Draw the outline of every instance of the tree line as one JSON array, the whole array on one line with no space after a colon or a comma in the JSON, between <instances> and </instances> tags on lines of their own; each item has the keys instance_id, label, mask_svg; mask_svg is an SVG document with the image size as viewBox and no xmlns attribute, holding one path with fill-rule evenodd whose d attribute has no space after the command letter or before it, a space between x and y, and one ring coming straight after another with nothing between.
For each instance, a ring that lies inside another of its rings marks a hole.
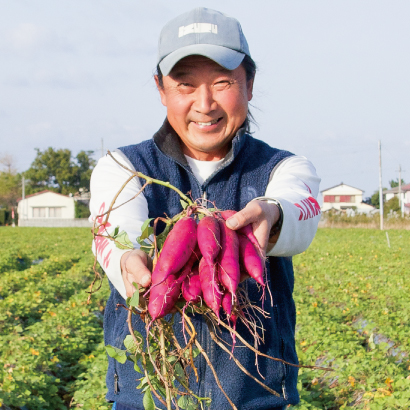
<instances>
[{"instance_id":1,"label":"tree line","mask_svg":"<svg viewBox=\"0 0 410 410\"><path fill-rule=\"evenodd\" d=\"M0 225L10 219L12 207L17 206L17 202L22 196L22 177L25 177L25 193L28 195L45 190L56 192L65 195L78 193L81 188L89 191L91 174L97 162L92 157L93 151L81 151L74 157L69 149L55 149L51 147L43 151L36 149L36 156L29 169L21 173L17 172L13 157L7 154L0 156L0 164L2 168L0 172ZM385 203L384 212L400 211L398 198L395 197ZM379 209L379 191L375 192L366 202ZM88 207L77 203L76 217L85 217L88 211ZM388 181L391 188L397 187L399 183L398 179ZM404 179L400 184L405 185Z\"/></svg>"},{"instance_id":2,"label":"tree line","mask_svg":"<svg viewBox=\"0 0 410 410\"><path fill-rule=\"evenodd\" d=\"M24 176L25 182L25 194L28 195L45 190L47 190L66 195L78 193L81 189L89 190L91 174L97 162L92 157L93 151L80 151L75 157L69 149L55 149L50 147L43 151L36 149L36 156L29 169L21 173L18 173L12 156L7 154L0 156L0 164L2 168L0 171L0 210L4 214L0 216L0 224L6 222L10 219L11 209L17 206L17 202L22 196L22 181ZM86 210L80 205L76 216L82 216Z\"/></svg>"}]
</instances>

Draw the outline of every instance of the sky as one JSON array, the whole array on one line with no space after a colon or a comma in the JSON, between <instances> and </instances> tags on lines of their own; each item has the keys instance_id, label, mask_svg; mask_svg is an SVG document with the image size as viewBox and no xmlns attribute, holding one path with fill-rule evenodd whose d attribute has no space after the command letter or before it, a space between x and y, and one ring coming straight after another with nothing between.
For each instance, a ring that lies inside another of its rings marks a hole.
<instances>
[{"instance_id":1,"label":"sky","mask_svg":"<svg viewBox=\"0 0 410 410\"><path fill-rule=\"evenodd\" d=\"M18 172L26 171L36 156L36 149L69 148L75 156L80 150L92 150L97 160L105 150L148 140L161 125L166 115L154 83L158 39L162 26L172 18L197 6L213 8L240 20L254 60L258 65L251 110L259 126L253 128L254 136L273 146L305 156L313 162L322 181L321 190L343 183L362 189L366 198L379 188L379 158L378 141L381 141L383 186L389 187L389 181L397 178L400 164L403 180L410 182L410 4L407 0L256 0L252 2L240 0L183 0L151 0L143 2L135 0L0 0L0 155L12 155Z\"/></svg>"}]
</instances>

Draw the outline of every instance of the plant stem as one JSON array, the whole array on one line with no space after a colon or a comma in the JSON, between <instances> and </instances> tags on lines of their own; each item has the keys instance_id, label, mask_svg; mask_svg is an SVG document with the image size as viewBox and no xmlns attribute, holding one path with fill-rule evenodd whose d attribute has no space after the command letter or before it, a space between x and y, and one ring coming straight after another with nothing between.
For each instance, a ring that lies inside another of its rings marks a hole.
<instances>
[{"instance_id":1,"label":"plant stem","mask_svg":"<svg viewBox=\"0 0 410 410\"><path fill-rule=\"evenodd\" d=\"M166 400L167 410L172 410L171 403L171 397L169 389L167 377L166 358L165 343L163 327L158 322L160 334L160 350L162 358L162 374L166 382L165 384L166 394Z\"/></svg>"},{"instance_id":2,"label":"plant stem","mask_svg":"<svg viewBox=\"0 0 410 410\"><path fill-rule=\"evenodd\" d=\"M134 171L128 168L116 160L112 155L110 151L107 151L108 155L110 155L113 160L123 168L132 173L134 175L132 176L137 176L146 180L148 184L152 184L153 183L157 184L162 185L171 189L178 193L182 199L188 203L189 205L193 205L193 202L177 188L168 182L166 182L152 178L141 173L137 171Z\"/></svg>"},{"instance_id":3,"label":"plant stem","mask_svg":"<svg viewBox=\"0 0 410 410\"><path fill-rule=\"evenodd\" d=\"M209 320L206 320L210 334L212 340L230 356L238 367L248 376L250 377L265 389L275 396L280 397L280 394L266 385L247 371L247 370L232 353L226 347L223 343L218 340L213 331L210 325Z\"/></svg>"},{"instance_id":4,"label":"plant stem","mask_svg":"<svg viewBox=\"0 0 410 410\"><path fill-rule=\"evenodd\" d=\"M205 359L208 365L213 373L215 380L218 386L227 399L233 410L237 410L237 408L224 390L217 375L216 371L213 366L207 354L199 342L195 338L195 344ZM193 329L195 329L189 317L182 310L177 307L177 309L180 313L185 319L189 325L187 328L188 333L191 335L195 332L195 330L191 331L190 327Z\"/></svg>"}]
</instances>

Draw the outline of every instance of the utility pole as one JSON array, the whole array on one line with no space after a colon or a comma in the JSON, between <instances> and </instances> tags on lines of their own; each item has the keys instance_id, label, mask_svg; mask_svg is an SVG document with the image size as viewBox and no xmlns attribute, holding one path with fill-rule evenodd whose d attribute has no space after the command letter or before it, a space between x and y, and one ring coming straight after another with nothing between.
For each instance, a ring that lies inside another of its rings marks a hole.
<instances>
[{"instance_id":1,"label":"utility pole","mask_svg":"<svg viewBox=\"0 0 410 410\"><path fill-rule=\"evenodd\" d=\"M23 206L21 207L22 213L22 219L26 219L26 213L25 196L25 178L23 175L22 180L22 202Z\"/></svg>"},{"instance_id":2,"label":"utility pole","mask_svg":"<svg viewBox=\"0 0 410 410\"><path fill-rule=\"evenodd\" d=\"M383 198L382 177L382 171L381 150L381 142L380 139L378 143L379 151L379 198L380 208L379 206L380 214L380 229L383 230L384 228L383 224L384 214Z\"/></svg>"},{"instance_id":3,"label":"utility pole","mask_svg":"<svg viewBox=\"0 0 410 410\"><path fill-rule=\"evenodd\" d=\"M398 191L399 199L399 205L401 213L401 217L403 217L402 203L401 194L401 166L399 163L399 183L398 187L399 187Z\"/></svg>"},{"instance_id":4,"label":"utility pole","mask_svg":"<svg viewBox=\"0 0 410 410\"><path fill-rule=\"evenodd\" d=\"M402 169L401 170L401 166L399 163L399 204L401 213L401 217L405 216L403 214L404 202L402 199L401 180L402 181L401 173Z\"/></svg>"}]
</instances>

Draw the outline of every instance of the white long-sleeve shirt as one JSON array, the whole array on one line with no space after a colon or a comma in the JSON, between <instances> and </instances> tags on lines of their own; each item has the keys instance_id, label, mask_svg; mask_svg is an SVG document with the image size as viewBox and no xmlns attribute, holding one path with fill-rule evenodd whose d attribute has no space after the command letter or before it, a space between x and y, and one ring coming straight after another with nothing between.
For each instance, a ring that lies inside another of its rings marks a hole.
<instances>
[{"instance_id":1,"label":"white long-sleeve shirt","mask_svg":"<svg viewBox=\"0 0 410 410\"><path fill-rule=\"evenodd\" d=\"M292 256L302 252L309 246L315 235L320 217L320 208L317 202L320 180L312 163L302 156L291 156L281 161L273 170L264 196L279 201L283 214L283 222L281 231L277 242L267 254L269 256ZM139 247L136 238L140 236L142 224L148 217L148 204L142 192L138 195L141 189L139 178L133 178L124 188L116 200L115 205L125 204L111 212L105 228L107 232L112 233L117 226L122 230L126 231L135 248ZM108 210L113 199L131 174L114 161L110 156L106 155L100 159L92 174L91 180L90 221L97 220L97 224L101 224L106 218L99 216ZM126 299L126 293L121 273L120 260L122 255L129 250L118 249L114 242L98 236L93 245L93 252L97 254L97 259L115 288ZM200 183L213 173L221 161L201 161L186 157L189 164L194 174ZM133 166L120 151L114 151L113 156L128 168L134 170ZM99 233L104 233L103 227Z\"/></svg>"}]
</instances>

